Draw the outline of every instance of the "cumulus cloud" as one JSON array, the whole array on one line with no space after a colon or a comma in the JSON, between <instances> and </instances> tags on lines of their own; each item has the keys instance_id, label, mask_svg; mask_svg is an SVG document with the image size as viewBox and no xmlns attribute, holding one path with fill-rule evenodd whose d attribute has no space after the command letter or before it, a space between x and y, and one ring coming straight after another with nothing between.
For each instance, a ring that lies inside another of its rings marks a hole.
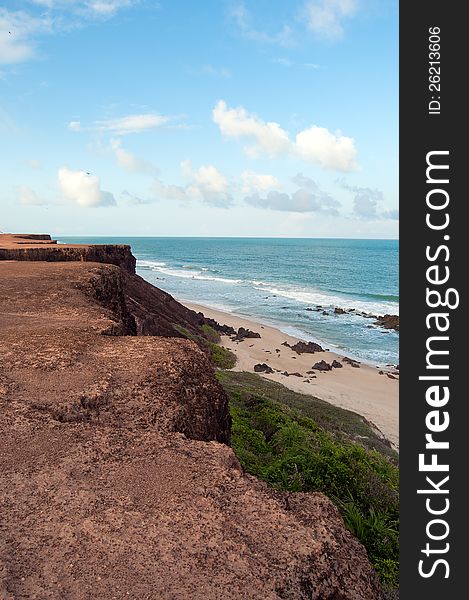
<instances>
[{"instance_id":1,"label":"cumulus cloud","mask_svg":"<svg viewBox=\"0 0 469 600\"><path fill-rule=\"evenodd\" d=\"M316 38L334 41L342 38L344 34L344 23L349 19L355 15L358 9L358 0L312 0L305 3L303 11L306 21L307 29L312 32Z\"/></svg>"},{"instance_id":2,"label":"cumulus cloud","mask_svg":"<svg viewBox=\"0 0 469 600\"><path fill-rule=\"evenodd\" d=\"M255 192L262 192L280 187L280 181L274 176L266 174L262 174L247 170L241 173L241 191L245 194L249 194Z\"/></svg>"},{"instance_id":3,"label":"cumulus cloud","mask_svg":"<svg viewBox=\"0 0 469 600\"><path fill-rule=\"evenodd\" d=\"M26 205L35 206L39 206L47 204L47 202L37 196L37 195L32 189L25 185L20 185L17 189L17 200L19 204Z\"/></svg>"},{"instance_id":4,"label":"cumulus cloud","mask_svg":"<svg viewBox=\"0 0 469 600\"><path fill-rule=\"evenodd\" d=\"M160 127L175 118L154 113L130 115L113 119L97 121L91 126L83 127L80 121L70 121L67 128L75 132L88 131L93 131L111 134L112 135L124 135L143 132Z\"/></svg>"},{"instance_id":5,"label":"cumulus cloud","mask_svg":"<svg viewBox=\"0 0 469 600\"><path fill-rule=\"evenodd\" d=\"M397 220L399 220L399 210L397 209L393 209L391 210L387 210L382 213L384 219Z\"/></svg>"},{"instance_id":6,"label":"cumulus cloud","mask_svg":"<svg viewBox=\"0 0 469 600\"><path fill-rule=\"evenodd\" d=\"M117 204L112 193L101 190L99 177L89 174L84 171L76 171L63 167L58 170L58 185L64 197L69 200L82 207L92 207L111 206Z\"/></svg>"},{"instance_id":7,"label":"cumulus cloud","mask_svg":"<svg viewBox=\"0 0 469 600\"><path fill-rule=\"evenodd\" d=\"M297 190L291 194L283 193L276 190L269 191L265 197L263 197L256 193L246 197L245 200L250 205L260 208L297 213L303 213L318 212L331 215L337 215L340 203L326 192L322 190L315 181L300 173L291 179L293 183L298 186Z\"/></svg>"},{"instance_id":8,"label":"cumulus cloud","mask_svg":"<svg viewBox=\"0 0 469 600\"><path fill-rule=\"evenodd\" d=\"M366 188L358 188L353 201L354 213L361 218L368 219L372 219L377 218L378 214L377 210L379 202L383 201L383 196L382 192L376 189Z\"/></svg>"},{"instance_id":9,"label":"cumulus cloud","mask_svg":"<svg viewBox=\"0 0 469 600\"><path fill-rule=\"evenodd\" d=\"M247 138L253 140L254 144L246 149L249 155L255 157L265 154L270 157L275 157L287 152L290 144L288 133L280 127L279 123L271 122L265 122L256 116L248 113L243 107L233 108L228 108L226 102L220 100L216 105L212 113L214 122L218 125L221 132L225 137L238 139L243 138Z\"/></svg>"},{"instance_id":10,"label":"cumulus cloud","mask_svg":"<svg viewBox=\"0 0 469 600\"><path fill-rule=\"evenodd\" d=\"M283 25L279 31L274 33L269 33L255 28L252 24L252 18L244 3L238 3L231 7L228 13L228 16L236 26L240 34L247 39L264 44L271 44L283 46L291 45L293 30L287 25Z\"/></svg>"},{"instance_id":11,"label":"cumulus cloud","mask_svg":"<svg viewBox=\"0 0 469 600\"><path fill-rule=\"evenodd\" d=\"M342 178L336 182L347 190L354 194L353 203L353 209L354 215L364 220L379 220L384 219L399 220L399 212L397 209L387 210L382 210L381 206L384 200L384 196L382 191L375 188L348 185Z\"/></svg>"},{"instance_id":12,"label":"cumulus cloud","mask_svg":"<svg viewBox=\"0 0 469 600\"><path fill-rule=\"evenodd\" d=\"M163 198L171 200L183 201L200 200L211 206L222 207L227 207L231 205L233 201L232 196L229 191L229 183L226 177L213 165L204 165L194 170L190 161L186 160L181 162L181 171L182 175L187 182L185 186L171 185L166 185L158 179L154 180L152 188L156 198Z\"/></svg>"},{"instance_id":13,"label":"cumulus cloud","mask_svg":"<svg viewBox=\"0 0 469 600\"><path fill-rule=\"evenodd\" d=\"M266 122L255 115L248 113L243 107L229 108L224 100L219 100L212 112L213 120L218 126L222 135L228 138L249 140L251 144L244 148L248 155L254 158L265 155L271 158L287 155L295 157L310 163L319 165L324 168L342 171L351 171L357 169L356 156L356 150L354 140L339 133L333 133L324 127L313 126L298 133L293 141L285 130L276 122Z\"/></svg>"},{"instance_id":14,"label":"cumulus cloud","mask_svg":"<svg viewBox=\"0 0 469 600\"><path fill-rule=\"evenodd\" d=\"M181 170L184 177L190 181L186 189L187 194L191 197L198 198L213 206L226 207L232 204L233 199L229 191L229 183L225 176L213 165L204 165L194 171L189 160L181 162Z\"/></svg>"},{"instance_id":15,"label":"cumulus cloud","mask_svg":"<svg viewBox=\"0 0 469 600\"><path fill-rule=\"evenodd\" d=\"M118 139L111 139L110 144L118 165L125 170L136 173L152 174L155 175L160 171L153 165L152 165L143 159L136 156L122 148L122 142Z\"/></svg>"},{"instance_id":16,"label":"cumulus cloud","mask_svg":"<svg viewBox=\"0 0 469 600\"><path fill-rule=\"evenodd\" d=\"M189 199L188 198L185 187L180 186L171 184L167 185L162 182L158 179L155 179L152 186L152 190L156 198L157 199L164 198L162 199L174 200L183 202Z\"/></svg>"},{"instance_id":17,"label":"cumulus cloud","mask_svg":"<svg viewBox=\"0 0 469 600\"><path fill-rule=\"evenodd\" d=\"M313 126L302 131L297 134L294 146L294 154L305 161L317 164L326 169L333 169L341 171L350 171L356 169L356 150L353 138L344 136L339 133L331 133L327 128Z\"/></svg>"}]
</instances>

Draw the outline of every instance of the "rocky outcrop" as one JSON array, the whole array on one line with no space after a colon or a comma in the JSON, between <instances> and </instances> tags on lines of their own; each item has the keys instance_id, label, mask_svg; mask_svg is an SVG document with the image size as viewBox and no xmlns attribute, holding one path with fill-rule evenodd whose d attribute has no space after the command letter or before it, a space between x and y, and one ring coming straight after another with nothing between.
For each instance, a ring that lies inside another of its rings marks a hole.
<instances>
[{"instance_id":1,"label":"rocky outcrop","mask_svg":"<svg viewBox=\"0 0 469 600\"><path fill-rule=\"evenodd\" d=\"M225 324L219 324L216 320L204 316L203 313L199 312L198 316L203 319L204 323L210 326L221 335L230 335L234 336L237 332L233 327Z\"/></svg>"},{"instance_id":2,"label":"rocky outcrop","mask_svg":"<svg viewBox=\"0 0 469 600\"><path fill-rule=\"evenodd\" d=\"M376 321L374 325L382 327L386 329L393 329L399 332L399 315L394 315L386 314L382 316L378 316Z\"/></svg>"},{"instance_id":3,"label":"rocky outcrop","mask_svg":"<svg viewBox=\"0 0 469 600\"><path fill-rule=\"evenodd\" d=\"M183 338L203 335L200 329L201 325L208 324L220 332L236 334L234 329L221 325L210 319L206 319L202 313L196 313L177 302L172 296L150 284L135 274L135 259L128 245L69 245L59 244L47 234L27 234L9 235L0 235L0 260L42 261L47 262L90 262L111 264L121 268L114 271L95 265L90 279L83 283L83 290L109 311L108 315L112 315L112 323L102 333L108 335L152 335Z\"/></svg>"},{"instance_id":4,"label":"rocky outcrop","mask_svg":"<svg viewBox=\"0 0 469 600\"><path fill-rule=\"evenodd\" d=\"M298 354L309 353L313 354L317 352L324 352L324 350L319 344L312 342L307 342L299 341L295 344L291 345L287 342L281 344L292 349Z\"/></svg>"},{"instance_id":5,"label":"rocky outcrop","mask_svg":"<svg viewBox=\"0 0 469 600\"><path fill-rule=\"evenodd\" d=\"M321 360L313 365L311 369L322 371L328 371L332 370L332 366L324 360Z\"/></svg>"},{"instance_id":6,"label":"rocky outcrop","mask_svg":"<svg viewBox=\"0 0 469 600\"><path fill-rule=\"evenodd\" d=\"M148 336L185 337L189 334L201 335L200 327L207 322L204 316L189 309L179 303L169 294L153 286L137 275L129 275L125 273L123 277L123 282L125 297L129 312L133 315L136 323L137 334Z\"/></svg>"},{"instance_id":7,"label":"rocky outcrop","mask_svg":"<svg viewBox=\"0 0 469 600\"><path fill-rule=\"evenodd\" d=\"M0 596L10 599L43 598L77 600L85 598L142 598L210 600L247 598L254 600L381 599L378 583L362 546L347 530L335 506L322 494L280 494L243 472L229 444L230 420L226 396L214 376L212 365L197 345L189 340L149 335L149 331L164 331L182 318L189 324L200 316L185 313L170 296L150 291L145 281L115 266L82 262L20 262L0 262L0 468L2 475L0 482ZM126 335L101 335L111 328Z\"/></svg>"},{"instance_id":8,"label":"rocky outcrop","mask_svg":"<svg viewBox=\"0 0 469 600\"><path fill-rule=\"evenodd\" d=\"M135 273L136 260L132 253L129 245L85 245L59 244L54 240L50 240L50 236L42 235L38 238L32 234L21 234L19 235L0 235L0 260L35 261L56 262L73 261L96 262L116 265L130 273Z\"/></svg>"},{"instance_id":9,"label":"rocky outcrop","mask_svg":"<svg viewBox=\"0 0 469 600\"><path fill-rule=\"evenodd\" d=\"M259 373L263 373L270 374L274 373L274 371L270 366L265 363L261 363L254 365L254 372Z\"/></svg>"},{"instance_id":10,"label":"rocky outcrop","mask_svg":"<svg viewBox=\"0 0 469 600\"><path fill-rule=\"evenodd\" d=\"M239 327L237 332L236 335L232 339L236 341L243 341L244 339L255 338L261 338L261 335L257 332L252 331L249 329L243 327Z\"/></svg>"},{"instance_id":11,"label":"rocky outcrop","mask_svg":"<svg viewBox=\"0 0 469 600\"><path fill-rule=\"evenodd\" d=\"M354 359L347 357L343 357L342 360L344 363L348 364L352 367L356 368L360 368L360 363Z\"/></svg>"}]
</instances>

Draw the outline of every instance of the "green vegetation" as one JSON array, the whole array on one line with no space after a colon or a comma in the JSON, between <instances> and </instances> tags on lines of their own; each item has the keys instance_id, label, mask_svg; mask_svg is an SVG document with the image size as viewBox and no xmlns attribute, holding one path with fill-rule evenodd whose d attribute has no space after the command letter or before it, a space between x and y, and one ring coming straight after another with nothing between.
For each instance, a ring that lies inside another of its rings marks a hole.
<instances>
[{"instance_id":1,"label":"green vegetation","mask_svg":"<svg viewBox=\"0 0 469 600\"><path fill-rule=\"evenodd\" d=\"M207 324L203 324L200 328L205 338L214 343L219 343L221 339L221 337L219 333L214 328Z\"/></svg>"},{"instance_id":2,"label":"green vegetation","mask_svg":"<svg viewBox=\"0 0 469 600\"><path fill-rule=\"evenodd\" d=\"M214 343L210 343L211 358L213 362L218 368L223 369L231 369L235 366L237 358L235 354L228 349L225 348Z\"/></svg>"},{"instance_id":3,"label":"green vegetation","mask_svg":"<svg viewBox=\"0 0 469 600\"><path fill-rule=\"evenodd\" d=\"M234 353L218 344L221 338L218 332L209 325L204 324L200 328L201 334L199 335L191 332L185 327L178 325L174 325L175 329L186 338L196 343L201 347L207 350L214 365L221 369L230 369L235 366L237 358Z\"/></svg>"},{"instance_id":4,"label":"green vegetation","mask_svg":"<svg viewBox=\"0 0 469 600\"><path fill-rule=\"evenodd\" d=\"M250 473L264 480L277 489L292 491L320 491L330 497L338 507L348 528L363 543L384 587L389 590L398 587L398 560L399 546L398 533L399 507L397 454L381 440L366 421L357 414L340 409L313 397L295 393L278 384L270 382L254 374L220 371L218 377L229 397L232 420L232 445L244 468Z\"/></svg>"}]
</instances>

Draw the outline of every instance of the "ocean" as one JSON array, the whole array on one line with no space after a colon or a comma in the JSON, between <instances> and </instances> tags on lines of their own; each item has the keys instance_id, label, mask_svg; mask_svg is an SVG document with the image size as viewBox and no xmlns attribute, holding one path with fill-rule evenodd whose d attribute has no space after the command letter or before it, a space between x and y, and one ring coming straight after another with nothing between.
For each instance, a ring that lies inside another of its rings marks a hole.
<instances>
[{"instance_id":1,"label":"ocean","mask_svg":"<svg viewBox=\"0 0 469 600\"><path fill-rule=\"evenodd\" d=\"M137 273L148 281L173 295L180 301L190 301L258 320L299 338L318 342L330 349L374 365L397 364L399 360L398 350L399 336L397 332L372 326L373 320L357 314L334 314L335 307L378 315L399 313L398 265L400 248L396 240L233 238L63 237L58 241L72 243L129 243L137 260Z\"/></svg>"}]
</instances>

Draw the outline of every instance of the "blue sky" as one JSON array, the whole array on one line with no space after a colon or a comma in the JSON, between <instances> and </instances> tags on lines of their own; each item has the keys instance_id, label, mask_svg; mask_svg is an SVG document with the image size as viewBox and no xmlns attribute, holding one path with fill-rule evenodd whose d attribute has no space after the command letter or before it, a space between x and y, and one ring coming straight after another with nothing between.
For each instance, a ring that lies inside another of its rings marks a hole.
<instances>
[{"instance_id":1,"label":"blue sky","mask_svg":"<svg viewBox=\"0 0 469 600\"><path fill-rule=\"evenodd\" d=\"M252 236L395 238L398 233L398 59L397 2L393 0L264 0L192 2L188 0L18 0L4 2L0 11L0 209L0 230L76 235Z\"/></svg>"}]
</instances>

